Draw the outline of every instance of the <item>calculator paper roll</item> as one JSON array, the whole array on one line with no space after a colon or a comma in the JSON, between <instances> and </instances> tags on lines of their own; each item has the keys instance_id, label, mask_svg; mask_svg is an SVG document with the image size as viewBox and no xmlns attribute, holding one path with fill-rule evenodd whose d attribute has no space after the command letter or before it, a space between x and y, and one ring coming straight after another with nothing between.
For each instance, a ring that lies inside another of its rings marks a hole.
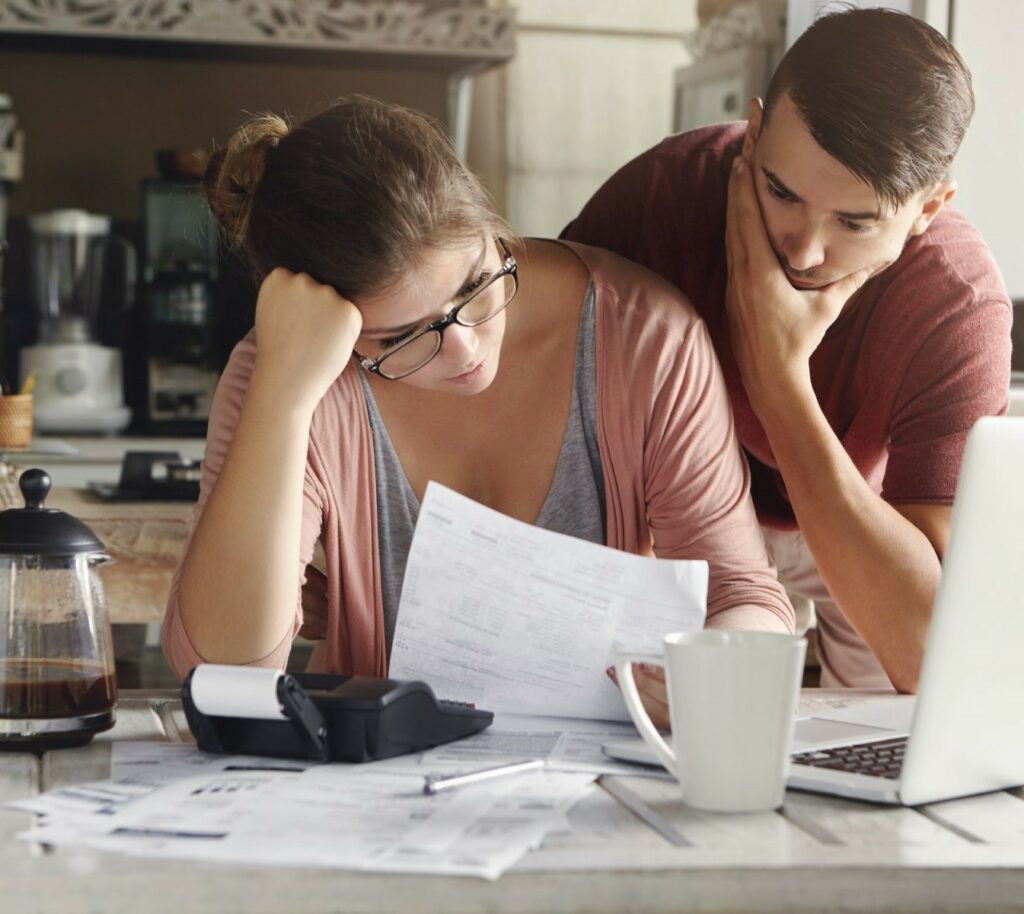
<instances>
[{"instance_id":1,"label":"calculator paper roll","mask_svg":"<svg viewBox=\"0 0 1024 914\"><path fill-rule=\"evenodd\" d=\"M210 664L201 664L195 668L190 685L192 702L203 715L263 719L286 719L277 696L277 684L283 673L276 669Z\"/></svg>"}]
</instances>

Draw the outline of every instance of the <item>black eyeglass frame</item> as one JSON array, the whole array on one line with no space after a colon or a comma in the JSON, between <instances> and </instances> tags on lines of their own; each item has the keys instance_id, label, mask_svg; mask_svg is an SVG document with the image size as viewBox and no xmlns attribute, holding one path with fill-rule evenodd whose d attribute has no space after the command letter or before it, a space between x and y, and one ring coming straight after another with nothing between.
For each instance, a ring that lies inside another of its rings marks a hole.
<instances>
[{"instance_id":1,"label":"black eyeglass frame","mask_svg":"<svg viewBox=\"0 0 1024 914\"><path fill-rule=\"evenodd\" d=\"M503 237L495 237L503 255L503 262L501 268L457 305L444 317L428 325L388 351L375 358L359 357L361 366L367 371L374 373L387 380L400 380L423 368L433 360L442 348L444 331L454 323L467 327L479 326L494 318L508 307L518 292L518 265ZM481 320L470 322L459 319L461 311L504 276L510 276L513 283L513 291L501 308ZM437 334L437 343L432 354L414 368L399 374L387 374L379 367L387 359L431 332Z\"/></svg>"}]
</instances>

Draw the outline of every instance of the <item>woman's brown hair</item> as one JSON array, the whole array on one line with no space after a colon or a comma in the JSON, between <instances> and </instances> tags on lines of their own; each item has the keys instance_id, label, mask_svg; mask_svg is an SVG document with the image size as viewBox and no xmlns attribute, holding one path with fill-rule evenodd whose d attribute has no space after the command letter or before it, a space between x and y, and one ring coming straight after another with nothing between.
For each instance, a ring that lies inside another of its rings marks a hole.
<instances>
[{"instance_id":1,"label":"woman's brown hair","mask_svg":"<svg viewBox=\"0 0 1024 914\"><path fill-rule=\"evenodd\" d=\"M480 182L457 156L446 134L425 115L361 95L341 98L325 110L296 125L269 113L245 123L212 159L204 179L205 195L229 242L246 254L256 285L277 266L308 275L350 299L383 291L415 268L423 251L476 241L486 234L510 234Z\"/></svg>"}]
</instances>

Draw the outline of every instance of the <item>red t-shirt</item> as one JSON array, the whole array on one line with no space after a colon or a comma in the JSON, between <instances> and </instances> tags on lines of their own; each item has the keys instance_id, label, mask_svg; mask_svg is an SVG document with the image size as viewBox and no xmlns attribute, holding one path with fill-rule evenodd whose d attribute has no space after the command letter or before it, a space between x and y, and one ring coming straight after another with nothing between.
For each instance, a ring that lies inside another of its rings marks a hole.
<instances>
[{"instance_id":1,"label":"red t-shirt","mask_svg":"<svg viewBox=\"0 0 1024 914\"><path fill-rule=\"evenodd\" d=\"M1002 277L984 241L964 216L946 206L922 235L909 240L899 260L864 286L854 307L845 309L825 335L810 361L812 384L826 418L863 477L889 503L951 504L967 433L979 416L1005 413L1008 403L1012 307ZM653 269L682 290L706 322L723 369L741 441L750 458L753 496L761 522L773 528L794 529L796 522L767 439L744 390L730 344L724 302L727 278L724 238L728 180L732 161L741 148L745 122L705 127L671 137L624 166L600 188L562 235L566 238L606 248Z\"/></svg>"}]
</instances>

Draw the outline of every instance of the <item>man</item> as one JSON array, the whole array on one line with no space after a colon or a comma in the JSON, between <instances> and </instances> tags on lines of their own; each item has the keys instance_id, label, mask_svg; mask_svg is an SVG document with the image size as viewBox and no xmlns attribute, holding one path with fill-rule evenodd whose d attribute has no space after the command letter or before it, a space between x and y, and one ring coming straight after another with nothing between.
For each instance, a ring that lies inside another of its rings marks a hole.
<instances>
[{"instance_id":1,"label":"man","mask_svg":"<svg viewBox=\"0 0 1024 914\"><path fill-rule=\"evenodd\" d=\"M768 546L788 590L815 600L822 685L916 690L966 434L979 416L1005 412L1008 398L1011 304L996 265L980 236L963 216L946 207L957 186L946 174L974 111L970 74L957 52L939 33L910 16L884 10L851 10L822 17L791 47L774 76L763 104L753 99L747 123L716 125L671 137L622 168L599 190L564 234L571 239L609 248L658 272L684 291L709 326L729 389L739 435L751 466L752 492ZM644 691L654 693L659 683L638 672Z\"/></svg>"}]
</instances>

